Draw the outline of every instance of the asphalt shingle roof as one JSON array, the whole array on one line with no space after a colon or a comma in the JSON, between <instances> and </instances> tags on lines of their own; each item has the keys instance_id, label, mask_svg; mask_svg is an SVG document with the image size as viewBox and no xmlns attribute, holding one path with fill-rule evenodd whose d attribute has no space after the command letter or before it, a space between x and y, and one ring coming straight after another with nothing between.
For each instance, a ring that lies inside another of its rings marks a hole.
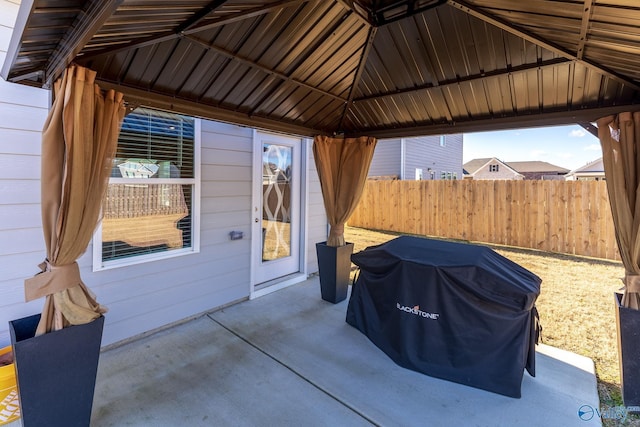
<instances>
[{"instance_id":1,"label":"asphalt shingle roof","mask_svg":"<svg viewBox=\"0 0 640 427\"><path fill-rule=\"evenodd\" d=\"M528 161L506 162L501 162L519 173L538 173L547 172L568 173L569 169L558 166L542 161ZM493 158L477 158L479 159L474 159L464 164L463 167L469 174L473 174Z\"/></svg>"}]
</instances>

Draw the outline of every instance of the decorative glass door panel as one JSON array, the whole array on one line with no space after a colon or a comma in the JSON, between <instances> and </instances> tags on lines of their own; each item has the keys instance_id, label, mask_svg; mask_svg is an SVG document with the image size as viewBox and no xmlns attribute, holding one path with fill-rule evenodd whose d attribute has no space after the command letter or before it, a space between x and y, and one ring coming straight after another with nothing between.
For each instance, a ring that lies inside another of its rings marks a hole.
<instances>
[{"instance_id":1,"label":"decorative glass door panel","mask_svg":"<svg viewBox=\"0 0 640 427\"><path fill-rule=\"evenodd\" d=\"M266 262L290 256L291 252L291 212L292 160L292 147L267 143L263 145L263 163L262 168L263 172L262 223L262 261Z\"/></svg>"}]
</instances>

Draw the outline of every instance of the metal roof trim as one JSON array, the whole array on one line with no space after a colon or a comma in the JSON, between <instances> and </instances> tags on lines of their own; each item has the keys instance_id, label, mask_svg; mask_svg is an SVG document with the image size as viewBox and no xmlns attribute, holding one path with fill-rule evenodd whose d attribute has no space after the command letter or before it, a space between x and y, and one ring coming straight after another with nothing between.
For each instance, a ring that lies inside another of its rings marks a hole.
<instances>
[{"instance_id":1,"label":"metal roof trim","mask_svg":"<svg viewBox=\"0 0 640 427\"><path fill-rule=\"evenodd\" d=\"M13 67L18 56L20 48L22 44L22 39L27 26L27 23L35 7L35 0L23 0L19 6L18 14L12 35L3 66L1 71L1 75L4 80L15 82L23 79L14 80L14 77L10 75ZM44 75L43 71L39 70L35 72Z\"/></svg>"}]
</instances>

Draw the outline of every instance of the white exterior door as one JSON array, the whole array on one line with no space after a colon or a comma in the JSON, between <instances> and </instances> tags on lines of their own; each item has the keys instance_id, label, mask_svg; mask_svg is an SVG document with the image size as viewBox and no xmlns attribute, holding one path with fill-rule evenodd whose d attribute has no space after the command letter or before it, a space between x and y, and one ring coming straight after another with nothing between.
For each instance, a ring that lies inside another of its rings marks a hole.
<instances>
[{"instance_id":1,"label":"white exterior door","mask_svg":"<svg viewBox=\"0 0 640 427\"><path fill-rule=\"evenodd\" d=\"M301 225L301 159L302 139L268 133L256 132L254 140L254 174L253 221L252 234L254 266L254 287L267 286L276 279L297 273L301 270L300 257Z\"/></svg>"}]
</instances>

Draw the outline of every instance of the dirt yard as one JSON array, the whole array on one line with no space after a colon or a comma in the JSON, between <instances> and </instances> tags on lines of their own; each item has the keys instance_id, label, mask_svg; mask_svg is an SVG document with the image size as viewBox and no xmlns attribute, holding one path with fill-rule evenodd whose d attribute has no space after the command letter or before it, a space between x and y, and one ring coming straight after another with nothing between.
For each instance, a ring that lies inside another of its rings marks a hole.
<instances>
[{"instance_id":1,"label":"dirt yard","mask_svg":"<svg viewBox=\"0 0 640 427\"><path fill-rule=\"evenodd\" d=\"M618 367L618 361L614 307L614 292L622 286L620 278L624 276L623 265L618 262L557 254L507 247L490 246L499 253L533 272L542 279L541 293L536 303L540 316L543 343L589 357L594 360L602 409L622 405ZM346 227L345 232L346 241L354 243L354 252L382 243L396 237L398 233L382 232L350 227ZM604 426L640 426L640 418L633 417L624 423L603 420Z\"/></svg>"}]
</instances>

